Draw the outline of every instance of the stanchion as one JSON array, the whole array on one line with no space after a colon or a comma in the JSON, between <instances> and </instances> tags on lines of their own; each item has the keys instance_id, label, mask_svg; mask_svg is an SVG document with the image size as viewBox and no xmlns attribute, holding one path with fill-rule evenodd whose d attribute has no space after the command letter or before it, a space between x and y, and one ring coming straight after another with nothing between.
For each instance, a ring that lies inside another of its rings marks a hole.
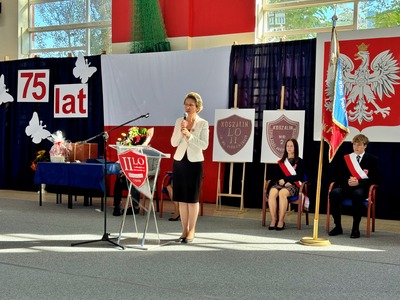
<instances>
[{"instance_id":1,"label":"stanchion","mask_svg":"<svg viewBox=\"0 0 400 300\"><path fill-rule=\"evenodd\" d=\"M322 238L318 238L318 237L317 233L313 233L313 237L304 237L300 240L300 244L304 245L313 246L327 246L331 245L330 241L328 239ZM318 220L314 220L314 230L315 232L315 228L318 228Z\"/></svg>"}]
</instances>

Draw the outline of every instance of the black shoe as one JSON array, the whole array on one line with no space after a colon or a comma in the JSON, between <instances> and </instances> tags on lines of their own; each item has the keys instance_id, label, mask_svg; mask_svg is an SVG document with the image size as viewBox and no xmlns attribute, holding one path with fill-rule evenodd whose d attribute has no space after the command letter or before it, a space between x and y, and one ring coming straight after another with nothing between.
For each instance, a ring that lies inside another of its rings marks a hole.
<instances>
[{"instance_id":1,"label":"black shoe","mask_svg":"<svg viewBox=\"0 0 400 300\"><path fill-rule=\"evenodd\" d=\"M282 227L275 226L277 227L274 228L278 231L281 231L285 229L285 221Z\"/></svg>"},{"instance_id":2,"label":"black shoe","mask_svg":"<svg viewBox=\"0 0 400 300\"><path fill-rule=\"evenodd\" d=\"M121 211L119 207L114 207L113 216L121 216Z\"/></svg>"},{"instance_id":3,"label":"black shoe","mask_svg":"<svg viewBox=\"0 0 400 300\"><path fill-rule=\"evenodd\" d=\"M185 239L186 241L186 237L181 237L183 236L179 237L180 238L176 241L178 242L182 242L182 244Z\"/></svg>"},{"instance_id":4,"label":"black shoe","mask_svg":"<svg viewBox=\"0 0 400 300\"><path fill-rule=\"evenodd\" d=\"M343 230L342 227L339 227L338 226L334 227L329 233L328 232L329 236L335 236L343 234Z\"/></svg>"},{"instance_id":5,"label":"black shoe","mask_svg":"<svg viewBox=\"0 0 400 300\"><path fill-rule=\"evenodd\" d=\"M181 241L181 243L186 243L184 244L192 243L194 239L192 238L193 239L183 238Z\"/></svg>"},{"instance_id":6,"label":"black shoe","mask_svg":"<svg viewBox=\"0 0 400 300\"><path fill-rule=\"evenodd\" d=\"M350 238L360 238L360 231L358 230L352 230L351 233Z\"/></svg>"},{"instance_id":7,"label":"black shoe","mask_svg":"<svg viewBox=\"0 0 400 300\"><path fill-rule=\"evenodd\" d=\"M180 219L180 215L179 215L175 218L172 217L167 220L169 221L178 221Z\"/></svg>"},{"instance_id":8,"label":"black shoe","mask_svg":"<svg viewBox=\"0 0 400 300\"><path fill-rule=\"evenodd\" d=\"M133 211L135 214L135 215L139 214L140 210L140 208L138 207L134 207L132 211L132 207L130 207L127 209L127 213L125 214L129 215L133 215ZM123 209L122 212L123 214Z\"/></svg>"},{"instance_id":9,"label":"black shoe","mask_svg":"<svg viewBox=\"0 0 400 300\"><path fill-rule=\"evenodd\" d=\"M276 225L277 223L276 221L275 226L270 226L269 225L268 230L275 230L276 229Z\"/></svg>"}]
</instances>

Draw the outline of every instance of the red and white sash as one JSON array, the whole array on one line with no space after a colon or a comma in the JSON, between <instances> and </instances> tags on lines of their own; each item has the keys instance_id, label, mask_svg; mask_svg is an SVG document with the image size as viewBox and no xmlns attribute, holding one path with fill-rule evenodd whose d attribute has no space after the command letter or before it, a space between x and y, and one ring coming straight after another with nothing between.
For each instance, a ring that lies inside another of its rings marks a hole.
<instances>
[{"instance_id":1,"label":"red and white sash","mask_svg":"<svg viewBox=\"0 0 400 300\"><path fill-rule=\"evenodd\" d=\"M294 167L292 166L288 160L289 159L285 159L285 160L283 163L279 161L278 162L279 165L285 176L293 176L297 174ZM309 206L309 196L303 193L301 195L301 200L303 208L303 210L308 210ZM301 188L300 187L302 183L301 181L296 181L295 183L297 187Z\"/></svg>"},{"instance_id":2,"label":"red and white sash","mask_svg":"<svg viewBox=\"0 0 400 300\"><path fill-rule=\"evenodd\" d=\"M358 179L358 180L363 179L368 179L368 177L364 170L361 169L361 167L356 158L357 155L353 152L353 153L344 156L344 157L346 164L352 176Z\"/></svg>"},{"instance_id":3,"label":"red and white sash","mask_svg":"<svg viewBox=\"0 0 400 300\"><path fill-rule=\"evenodd\" d=\"M286 176L293 176L297 174L294 167L290 164L289 159L288 161L287 157L283 163L279 161L278 162L279 165L281 169L285 175ZM296 181L295 183L300 189L301 182L302 181Z\"/></svg>"}]
</instances>

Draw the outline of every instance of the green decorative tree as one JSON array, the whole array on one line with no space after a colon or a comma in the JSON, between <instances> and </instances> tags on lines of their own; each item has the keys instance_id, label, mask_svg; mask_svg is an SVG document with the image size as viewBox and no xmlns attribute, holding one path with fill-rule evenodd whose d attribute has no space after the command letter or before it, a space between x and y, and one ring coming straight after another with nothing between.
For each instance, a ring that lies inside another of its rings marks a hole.
<instances>
[{"instance_id":1,"label":"green decorative tree","mask_svg":"<svg viewBox=\"0 0 400 300\"><path fill-rule=\"evenodd\" d=\"M167 39L165 27L161 10L158 0L131 0L132 26L132 32L131 53L158 52L167 51L171 50L169 41Z\"/></svg>"}]
</instances>

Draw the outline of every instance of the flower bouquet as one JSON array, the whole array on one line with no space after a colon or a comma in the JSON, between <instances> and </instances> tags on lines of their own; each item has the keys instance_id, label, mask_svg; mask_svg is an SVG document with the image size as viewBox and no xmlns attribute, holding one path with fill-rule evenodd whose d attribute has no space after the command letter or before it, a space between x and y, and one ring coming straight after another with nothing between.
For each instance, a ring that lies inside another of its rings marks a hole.
<instances>
[{"instance_id":1,"label":"flower bouquet","mask_svg":"<svg viewBox=\"0 0 400 300\"><path fill-rule=\"evenodd\" d=\"M36 158L31 162L31 166L30 166L32 170L36 171L38 162L43 162L48 161L48 155L47 155L45 150L40 150L36 152Z\"/></svg>"},{"instance_id":2,"label":"flower bouquet","mask_svg":"<svg viewBox=\"0 0 400 300\"><path fill-rule=\"evenodd\" d=\"M139 145L146 146L148 145L154 133L154 128L141 128L134 126L129 129L127 133L123 133L120 135L122 136L117 139L117 144L127 146L135 146Z\"/></svg>"}]
</instances>

